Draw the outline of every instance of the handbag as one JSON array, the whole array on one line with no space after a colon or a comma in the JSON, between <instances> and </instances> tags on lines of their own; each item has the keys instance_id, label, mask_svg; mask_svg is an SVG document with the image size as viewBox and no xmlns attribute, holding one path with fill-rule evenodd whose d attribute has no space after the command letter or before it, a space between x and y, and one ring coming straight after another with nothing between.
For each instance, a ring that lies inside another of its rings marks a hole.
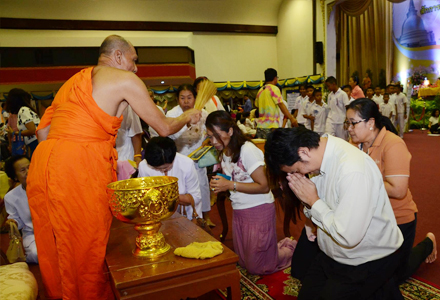
<instances>
[{"instance_id":1,"label":"handbag","mask_svg":"<svg viewBox=\"0 0 440 300\"><path fill-rule=\"evenodd\" d=\"M14 222L10 222L10 230L9 235L10 239L9 246L7 250L6 255L10 263L20 262L24 262L26 261L26 257L25 256L22 242L22 238L17 226Z\"/></svg>"},{"instance_id":2,"label":"handbag","mask_svg":"<svg viewBox=\"0 0 440 300\"><path fill-rule=\"evenodd\" d=\"M217 150L212 146L201 146L190 154L189 156L192 160L197 162L199 168L203 168L211 166L219 163Z\"/></svg>"},{"instance_id":3,"label":"handbag","mask_svg":"<svg viewBox=\"0 0 440 300\"><path fill-rule=\"evenodd\" d=\"M198 161L198 165L200 169L201 168L212 166L219 163L217 150L213 147L205 153Z\"/></svg>"},{"instance_id":4,"label":"handbag","mask_svg":"<svg viewBox=\"0 0 440 300\"><path fill-rule=\"evenodd\" d=\"M15 141L12 141L12 147L11 151L12 155L24 155L26 146L24 140L21 135L21 131L20 130L18 136L16 136Z\"/></svg>"}]
</instances>

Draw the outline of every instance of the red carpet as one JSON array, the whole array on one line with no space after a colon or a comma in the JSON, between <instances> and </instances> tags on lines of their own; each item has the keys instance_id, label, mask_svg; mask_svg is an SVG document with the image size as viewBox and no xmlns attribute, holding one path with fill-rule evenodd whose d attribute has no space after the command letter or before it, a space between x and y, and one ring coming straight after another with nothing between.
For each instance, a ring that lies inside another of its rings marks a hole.
<instances>
[{"instance_id":1,"label":"red carpet","mask_svg":"<svg viewBox=\"0 0 440 300\"><path fill-rule=\"evenodd\" d=\"M301 286L300 281L290 276L290 268L280 271L270 275L263 276L253 275L249 275L246 270L239 268L242 275L240 284L241 286L242 299L251 300L296 300ZM405 300L412 300L440 299L440 289L415 278L411 278L406 282L399 287ZM226 299L227 294L226 290L221 290L217 293L222 299Z\"/></svg>"},{"instance_id":2,"label":"red carpet","mask_svg":"<svg viewBox=\"0 0 440 300\"><path fill-rule=\"evenodd\" d=\"M418 222L415 243L417 243L424 239L427 232L433 232L437 239L437 245L440 240L440 144L440 137L427 136L427 131L415 130L411 133L405 133L404 139L412 156L411 166L410 189L418 208ZM414 275L440 286L440 259L438 258L433 264L423 264Z\"/></svg>"}]
</instances>

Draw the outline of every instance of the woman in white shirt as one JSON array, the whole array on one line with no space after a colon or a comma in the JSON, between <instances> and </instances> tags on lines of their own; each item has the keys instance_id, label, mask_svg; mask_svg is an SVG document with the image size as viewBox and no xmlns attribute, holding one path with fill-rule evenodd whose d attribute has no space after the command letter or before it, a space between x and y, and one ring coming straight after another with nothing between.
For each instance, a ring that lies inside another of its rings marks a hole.
<instances>
[{"instance_id":1,"label":"woman in white shirt","mask_svg":"<svg viewBox=\"0 0 440 300\"><path fill-rule=\"evenodd\" d=\"M6 103L6 108L9 113L18 115L17 122L17 126L18 130L14 131L9 125L8 132L17 136L20 134L24 137L24 141L28 149L28 157L31 158L33 153L39 143L35 134L37 128L40 122L40 119L38 115L35 111L30 105L31 96L25 91L21 89L15 88L9 91Z\"/></svg>"},{"instance_id":2,"label":"woman in white shirt","mask_svg":"<svg viewBox=\"0 0 440 300\"><path fill-rule=\"evenodd\" d=\"M281 241L277 244L274 198L269 188L265 172L264 153L259 149L240 131L235 122L227 112L221 111L210 113L206 121L207 134L212 144L220 153L222 170L225 175L229 176L231 181L221 176L214 176L210 183L211 189L216 193L230 191L233 210L233 238L234 250L239 256L239 264L253 274L270 274L289 266L296 242L288 238Z\"/></svg>"},{"instance_id":3,"label":"woman in white shirt","mask_svg":"<svg viewBox=\"0 0 440 300\"><path fill-rule=\"evenodd\" d=\"M169 137L175 141L177 148L177 152L187 156L202 145L206 135L205 121L208 114L205 110L202 110L202 117L198 123L189 127L185 126L179 131ZM189 109L194 108L195 102L195 91L192 85L188 84L185 84L178 87L178 106L175 107L167 112L166 116L175 118L179 116ZM195 162L194 166L197 172L200 187L203 217L209 226L215 226L210 219L209 212L211 209L209 185L206 168L199 168L197 162Z\"/></svg>"},{"instance_id":4,"label":"woman in white shirt","mask_svg":"<svg viewBox=\"0 0 440 300\"><path fill-rule=\"evenodd\" d=\"M440 110L438 109L434 109L430 118L429 121L428 127L430 132L433 133L440 133L439 126L439 118Z\"/></svg>"}]
</instances>

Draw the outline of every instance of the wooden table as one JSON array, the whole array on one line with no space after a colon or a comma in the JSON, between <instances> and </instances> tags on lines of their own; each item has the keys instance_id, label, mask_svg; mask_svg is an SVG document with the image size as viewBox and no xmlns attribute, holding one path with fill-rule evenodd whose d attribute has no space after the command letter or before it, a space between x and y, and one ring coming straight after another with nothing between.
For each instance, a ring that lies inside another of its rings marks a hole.
<instances>
[{"instance_id":1,"label":"wooden table","mask_svg":"<svg viewBox=\"0 0 440 300\"><path fill-rule=\"evenodd\" d=\"M228 299L239 300L241 296L240 289L240 274L236 266L239 257L224 245L224 253L213 258L202 260L182 258L173 254L175 248L185 246L193 242L216 241L213 237L184 217L175 217L163 222L160 231L164 234L166 241L172 248L168 253L154 262L146 259L133 257L132 251L135 247L135 238L137 234L133 225L123 223L115 219L112 225L106 256L106 261L111 277L112 286L117 299L161 299L165 300L184 299L188 297L195 298L215 289L228 289Z\"/></svg>"}]
</instances>

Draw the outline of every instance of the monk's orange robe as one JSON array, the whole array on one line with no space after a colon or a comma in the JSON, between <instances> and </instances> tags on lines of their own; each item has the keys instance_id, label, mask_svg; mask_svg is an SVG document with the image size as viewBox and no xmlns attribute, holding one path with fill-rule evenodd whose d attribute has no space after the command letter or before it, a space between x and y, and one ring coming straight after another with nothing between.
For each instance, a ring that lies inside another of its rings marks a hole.
<instances>
[{"instance_id":1,"label":"monk's orange robe","mask_svg":"<svg viewBox=\"0 0 440 300\"><path fill-rule=\"evenodd\" d=\"M39 144L32 158L27 181L27 191L33 222L40 267L45 288L49 298L78 299L114 299L104 261L112 217L107 200L106 189L107 184L116 180L116 168L117 154L114 147L117 132L122 119L107 114L99 108L92 96L92 82L91 73L94 68L87 68L76 74L64 84L57 94L51 107L47 108L38 129L51 125L47 140Z\"/></svg>"}]
</instances>

